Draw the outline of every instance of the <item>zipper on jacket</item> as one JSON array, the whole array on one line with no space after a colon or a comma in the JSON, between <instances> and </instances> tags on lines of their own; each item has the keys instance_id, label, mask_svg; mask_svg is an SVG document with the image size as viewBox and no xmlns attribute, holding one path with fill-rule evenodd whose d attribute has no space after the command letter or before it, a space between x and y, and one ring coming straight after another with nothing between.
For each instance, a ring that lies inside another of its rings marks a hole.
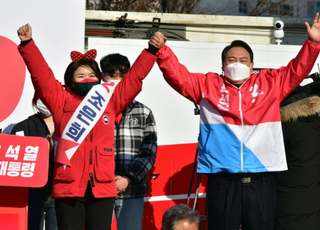
<instances>
[{"instance_id":1,"label":"zipper on jacket","mask_svg":"<svg viewBox=\"0 0 320 230\"><path fill-rule=\"evenodd\" d=\"M93 178L93 174L91 173L89 173L90 180L92 187L95 187L94 179Z\"/></svg>"},{"instance_id":2,"label":"zipper on jacket","mask_svg":"<svg viewBox=\"0 0 320 230\"><path fill-rule=\"evenodd\" d=\"M95 186L93 175L92 173L89 173L90 180L92 187L96 187ZM93 153L91 149L90 151L90 159L88 160L91 162L89 162L91 166L93 159L92 159L93 157ZM93 129L91 132L91 136L90 137L92 143L93 137Z\"/></svg>"},{"instance_id":3,"label":"zipper on jacket","mask_svg":"<svg viewBox=\"0 0 320 230\"><path fill-rule=\"evenodd\" d=\"M243 131L244 125L243 120L242 105L241 107L242 95L240 89L241 87L238 88L239 96L239 107L240 117L242 129L241 129L242 131L241 136L242 134L241 138L240 142L241 142L240 150L241 152L240 151L241 157L241 172L243 172L243 166L244 168L243 163Z\"/></svg>"},{"instance_id":4,"label":"zipper on jacket","mask_svg":"<svg viewBox=\"0 0 320 230\"><path fill-rule=\"evenodd\" d=\"M233 87L237 88L239 95L239 108L241 124L242 128L241 131L242 129L242 134L240 142L241 142L240 151L241 157L240 161L241 159L241 171L242 173L244 169L243 156L243 131L244 127L243 116L241 103L242 99L242 95L240 90L243 85L247 82L249 78L244 82L242 83L240 87L238 87L234 85L227 81L229 85L230 84Z\"/></svg>"}]
</instances>

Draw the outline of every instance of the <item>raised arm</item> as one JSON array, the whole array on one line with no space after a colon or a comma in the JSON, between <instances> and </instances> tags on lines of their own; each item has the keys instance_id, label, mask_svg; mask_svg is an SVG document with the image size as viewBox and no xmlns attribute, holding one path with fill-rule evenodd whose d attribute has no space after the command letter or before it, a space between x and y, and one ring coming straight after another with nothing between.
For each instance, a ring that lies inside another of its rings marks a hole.
<instances>
[{"instance_id":1,"label":"raised arm","mask_svg":"<svg viewBox=\"0 0 320 230\"><path fill-rule=\"evenodd\" d=\"M21 55L31 75L32 82L35 89L41 100L49 109L53 114L58 110L58 106L63 103L56 103L60 100L62 101L65 94L66 93L61 84L56 80L52 71L45 60L40 51L35 44L32 38L32 30L31 25L27 24L20 27L17 31L19 37L21 41L21 43L18 48Z\"/></svg>"},{"instance_id":2,"label":"raised arm","mask_svg":"<svg viewBox=\"0 0 320 230\"><path fill-rule=\"evenodd\" d=\"M166 43L167 42L167 38L160 32L159 31L157 32L153 35L152 36L148 44L155 47L159 49L163 47Z\"/></svg>"},{"instance_id":3,"label":"raised arm","mask_svg":"<svg viewBox=\"0 0 320 230\"><path fill-rule=\"evenodd\" d=\"M314 19L312 27L306 22L306 26L309 37L295 58L289 62L289 64L285 67L281 67L281 68L270 71L271 76L275 79L276 83L275 85L279 86L279 90L280 102L289 95L310 73L318 57L320 50L320 32L319 13L317 13Z\"/></svg>"},{"instance_id":4,"label":"raised arm","mask_svg":"<svg viewBox=\"0 0 320 230\"><path fill-rule=\"evenodd\" d=\"M156 55L152 54L149 49L147 50L143 50L127 73L123 78L118 84L113 94L112 99L114 103L116 114L116 116L127 108L134 99L142 89L142 80L148 75L157 59Z\"/></svg>"},{"instance_id":5,"label":"raised arm","mask_svg":"<svg viewBox=\"0 0 320 230\"><path fill-rule=\"evenodd\" d=\"M305 23L310 40L315 44L319 44L320 42L320 26L319 17L319 13L316 13L315 17L313 21L313 26L312 24L311 28L308 22L305 22Z\"/></svg>"},{"instance_id":6,"label":"raised arm","mask_svg":"<svg viewBox=\"0 0 320 230\"><path fill-rule=\"evenodd\" d=\"M28 24L25 25L20 27L17 31L18 36L22 42L25 41L30 40L32 37L32 29L30 25Z\"/></svg>"},{"instance_id":7,"label":"raised arm","mask_svg":"<svg viewBox=\"0 0 320 230\"><path fill-rule=\"evenodd\" d=\"M149 44L160 49L157 53L158 58L157 61L159 67L162 72L165 79L171 87L175 89L179 93L193 102L198 104L202 97L203 88L205 87L206 75L199 73L190 73L184 65L180 64L178 59L173 52L169 47L165 45L167 38L162 35L161 32L157 32L154 36L151 37Z\"/></svg>"}]
</instances>

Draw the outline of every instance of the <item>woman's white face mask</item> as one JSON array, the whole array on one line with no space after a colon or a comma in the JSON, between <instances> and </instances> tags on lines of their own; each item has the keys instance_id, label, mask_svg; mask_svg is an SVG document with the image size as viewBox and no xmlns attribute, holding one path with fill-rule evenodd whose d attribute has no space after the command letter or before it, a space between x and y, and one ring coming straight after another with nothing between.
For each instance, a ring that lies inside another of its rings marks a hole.
<instances>
[{"instance_id":1,"label":"woman's white face mask","mask_svg":"<svg viewBox=\"0 0 320 230\"><path fill-rule=\"evenodd\" d=\"M251 65L250 63L250 67L238 62L227 65L227 66L224 67L224 73L225 77L229 78L232 82L236 82L234 83L240 82L250 77L250 69Z\"/></svg>"}]
</instances>

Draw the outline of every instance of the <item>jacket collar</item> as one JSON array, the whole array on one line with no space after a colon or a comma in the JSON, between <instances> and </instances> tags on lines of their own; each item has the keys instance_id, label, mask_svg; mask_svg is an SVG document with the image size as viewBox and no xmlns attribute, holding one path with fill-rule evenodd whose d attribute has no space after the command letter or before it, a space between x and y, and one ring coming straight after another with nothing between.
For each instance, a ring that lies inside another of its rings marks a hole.
<instances>
[{"instance_id":1,"label":"jacket collar","mask_svg":"<svg viewBox=\"0 0 320 230\"><path fill-rule=\"evenodd\" d=\"M306 117L313 116L318 114L319 117L320 113L320 97L318 96L313 96L305 98L302 99L287 105L280 108L281 120L283 122L291 122L289 121L295 122L300 117Z\"/></svg>"}]
</instances>

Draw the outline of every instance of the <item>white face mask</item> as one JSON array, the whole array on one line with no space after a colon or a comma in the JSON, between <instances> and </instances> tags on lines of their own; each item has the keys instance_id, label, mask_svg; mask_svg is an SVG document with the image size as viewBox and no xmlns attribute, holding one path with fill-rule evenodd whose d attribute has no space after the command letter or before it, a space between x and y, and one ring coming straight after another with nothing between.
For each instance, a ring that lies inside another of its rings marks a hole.
<instances>
[{"instance_id":1,"label":"white face mask","mask_svg":"<svg viewBox=\"0 0 320 230\"><path fill-rule=\"evenodd\" d=\"M234 82L238 82L246 79L249 78L250 74L250 67L238 62L230 64L224 67L224 75L228 78ZM250 65L251 67L251 64Z\"/></svg>"},{"instance_id":2,"label":"white face mask","mask_svg":"<svg viewBox=\"0 0 320 230\"><path fill-rule=\"evenodd\" d=\"M48 109L42 102L42 101L38 99L37 102L36 106L39 111L44 117L48 117L51 116L51 113Z\"/></svg>"},{"instance_id":3,"label":"white face mask","mask_svg":"<svg viewBox=\"0 0 320 230\"><path fill-rule=\"evenodd\" d=\"M107 84L108 83L112 83L113 82L117 84L122 80L120 80L106 79Z\"/></svg>"}]
</instances>

